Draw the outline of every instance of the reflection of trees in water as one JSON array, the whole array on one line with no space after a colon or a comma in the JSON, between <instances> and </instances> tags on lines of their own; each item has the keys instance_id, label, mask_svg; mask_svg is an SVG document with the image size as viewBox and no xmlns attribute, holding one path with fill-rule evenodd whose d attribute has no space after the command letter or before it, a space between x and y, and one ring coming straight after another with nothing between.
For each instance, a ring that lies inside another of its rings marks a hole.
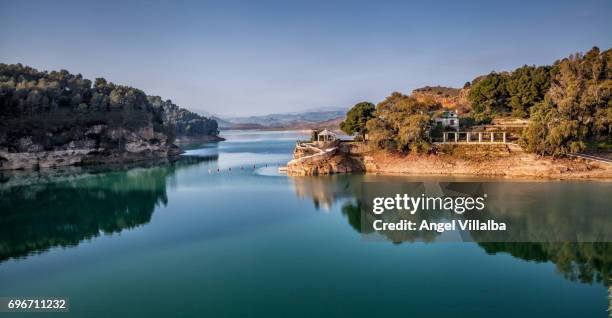
<instances>
[{"instance_id":1,"label":"reflection of trees in water","mask_svg":"<svg viewBox=\"0 0 612 318\"><path fill-rule=\"evenodd\" d=\"M550 261L555 264L557 269L569 280L590 283L597 282L608 286L612 285L612 243L605 242L591 243L577 243L573 242L559 243L517 243L513 242L497 243L478 243L488 254L507 253L515 257L527 260L539 262L545 262Z\"/></svg>"},{"instance_id":2,"label":"reflection of trees in water","mask_svg":"<svg viewBox=\"0 0 612 318\"><path fill-rule=\"evenodd\" d=\"M384 213L380 215L376 215L372 213L364 212L361 200L357 200L354 202L348 202L343 205L341 209L342 214L346 217L350 226L358 232L362 234L369 234L376 233L380 234L387 240L397 244L404 242L413 242L417 241L432 242L441 234L434 231L406 231L384 230L376 231L373 226L374 220L381 220L387 223L397 223L403 220L408 220L408 219L397 213ZM425 214L416 214L412 217L409 220L416 222L418 226L423 219L427 219L430 222L438 222L443 216L438 213L429 213Z\"/></svg>"},{"instance_id":3,"label":"reflection of trees in water","mask_svg":"<svg viewBox=\"0 0 612 318\"><path fill-rule=\"evenodd\" d=\"M500 202L494 202L487 209L487 216L513 224L508 234L511 238L544 239L553 240L560 230L568 234L571 222L583 232L598 233L609 228L610 219L595 212L599 217L590 218L586 216L574 221L576 214L582 212L590 203L601 201L605 195L591 193L592 197L579 196L576 189L592 192L590 188L585 190L584 184L571 185L560 183L540 187L523 184L509 184L503 196L495 194L489 197L498 197ZM567 242L538 243L520 242L491 243L496 238L489 232L472 231L469 235L489 254L508 253L514 257L530 261L554 263L559 272L568 280L586 283L601 283L607 286L612 285L612 243L604 242L589 242L585 243ZM374 220L382 219L386 222L398 222L403 218L397 213L384 213L379 216L364 210L364 196L361 185L364 180L398 182L397 180L367 176L338 177L334 178L293 178L296 194L301 197L311 197L314 202L324 202L331 207L338 200L346 201L341 208L342 215L346 217L349 225L358 232L364 234L378 233L386 239L394 243L420 241L430 242L436 239L438 233L427 231L374 231L371 225ZM429 217L429 221L435 221L445 214L436 212L420 214ZM567 214L559 213L566 204L562 199L569 199L573 205ZM541 211L550 213L528 213L531 211ZM410 219L419 222L422 218ZM583 207L578 211L576 207Z\"/></svg>"},{"instance_id":4,"label":"reflection of trees in water","mask_svg":"<svg viewBox=\"0 0 612 318\"><path fill-rule=\"evenodd\" d=\"M359 233L366 234L371 233L374 231L368 227L362 226L363 222L362 221L362 206L361 202L357 201L358 202L348 202L342 206L341 211L343 215L347 218L349 225Z\"/></svg>"},{"instance_id":5,"label":"reflection of trees in water","mask_svg":"<svg viewBox=\"0 0 612 318\"><path fill-rule=\"evenodd\" d=\"M486 209L483 213L466 213L462 217L484 221L491 219L508 224L508 228L505 232L483 231L477 231L470 233L474 240L480 242L562 242L566 241L583 242L612 242L612 217L607 208L612 204L612 200L609 195L612 191L612 184L605 183L533 182L523 182L519 183L483 183L484 187L483 191L488 194Z\"/></svg>"},{"instance_id":6,"label":"reflection of trees in water","mask_svg":"<svg viewBox=\"0 0 612 318\"><path fill-rule=\"evenodd\" d=\"M215 159L196 157L182 157L176 161L145 167L132 168L123 166L104 171L100 168L63 170L63 174L54 169L47 172L53 176L45 176L45 172L32 172L33 176L29 176L23 172L17 172L19 180L13 178L10 173L4 173L4 181L0 186L0 261L16 257L23 257L35 252L42 252L56 246L68 247L78 245L80 241L93 238L103 233L116 233L148 223L156 206L160 204L167 204L166 186L167 178L183 167ZM24 182L29 178L32 182Z\"/></svg>"}]
</instances>

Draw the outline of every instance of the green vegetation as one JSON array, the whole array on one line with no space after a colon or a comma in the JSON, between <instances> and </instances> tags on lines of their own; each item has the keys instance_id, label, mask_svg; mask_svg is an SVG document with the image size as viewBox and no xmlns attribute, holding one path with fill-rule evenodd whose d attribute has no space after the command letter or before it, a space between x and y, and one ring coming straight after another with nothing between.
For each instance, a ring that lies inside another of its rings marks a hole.
<instances>
[{"instance_id":1,"label":"green vegetation","mask_svg":"<svg viewBox=\"0 0 612 318\"><path fill-rule=\"evenodd\" d=\"M542 66L538 67L532 66L524 66L511 73L506 84L509 98L509 104L513 116L523 118L528 117L530 109L537 103L542 101L546 92L550 88L551 71L551 67L547 66Z\"/></svg>"},{"instance_id":2,"label":"green vegetation","mask_svg":"<svg viewBox=\"0 0 612 318\"><path fill-rule=\"evenodd\" d=\"M538 67L526 65L509 73L499 73L493 72L487 75L476 78L471 84L468 99L472 105L472 110L471 115L477 122L486 123L490 121L492 117L503 115L510 115L521 118L527 118L530 110L535 104L542 101L546 92L550 86L551 75L551 67L547 66Z\"/></svg>"},{"instance_id":3,"label":"green vegetation","mask_svg":"<svg viewBox=\"0 0 612 318\"><path fill-rule=\"evenodd\" d=\"M612 49L602 52L596 47L585 54L576 54L556 62L551 66L523 66L511 72L493 73L478 77L471 82L466 82L464 89L471 107L461 120L463 126L477 124L488 124L496 117L512 117L529 119L529 126L522 132L521 143L527 151L543 155L558 155L585 150L588 146L599 149L608 149L612 142ZM442 128L432 125L432 116L443 107L431 98L418 99L398 93L394 93L377 106L372 118L366 121L365 130L374 145L381 149L423 152L429 149L432 136L441 133ZM362 111L354 108L349 113L342 129L347 132L355 132L356 127L361 130L367 117ZM459 96L460 90L427 86L414 92L446 96Z\"/></svg>"},{"instance_id":4,"label":"green vegetation","mask_svg":"<svg viewBox=\"0 0 612 318\"><path fill-rule=\"evenodd\" d=\"M431 141L429 133L430 128L431 112L441 108L441 104L420 102L413 97L394 92L382 102L377 105L375 116L367 122L367 127L369 139L376 147L389 150L420 152L429 150Z\"/></svg>"},{"instance_id":5,"label":"green vegetation","mask_svg":"<svg viewBox=\"0 0 612 318\"><path fill-rule=\"evenodd\" d=\"M0 146L12 151L17 151L19 139L31 138L33 143L39 145L46 149L63 146L73 140L84 140L90 128L99 125L122 128L133 131L143 127L152 127L153 131L167 135L170 140L176 135L218 135L217 122L182 109L168 101L162 101L160 97L147 96L143 91L132 87L113 84L100 77L93 82L80 74L74 75L65 70L48 72L42 72L21 64L0 64L0 120L4 123L0 127Z\"/></svg>"},{"instance_id":6,"label":"green vegetation","mask_svg":"<svg viewBox=\"0 0 612 318\"><path fill-rule=\"evenodd\" d=\"M506 112L509 110L508 105L508 93L506 87L508 75L493 72L485 76L478 78L473 82L469 93L468 98L472 106L471 115L477 122L486 123L490 122L493 115Z\"/></svg>"},{"instance_id":7,"label":"green vegetation","mask_svg":"<svg viewBox=\"0 0 612 318\"><path fill-rule=\"evenodd\" d=\"M80 74L74 75L65 70L48 72L41 72L33 68L19 64L9 65L0 63L0 111L3 116L17 116L32 115L42 112L47 112L63 108L76 112L125 110L152 111L151 107L144 92L135 88L117 85L108 82L102 78L97 78L93 84L90 80L86 79Z\"/></svg>"},{"instance_id":8,"label":"green vegetation","mask_svg":"<svg viewBox=\"0 0 612 318\"><path fill-rule=\"evenodd\" d=\"M368 120L374 117L375 105L369 102L361 102L352 107L348 112L344 121L340 125L341 130L349 135L357 134L361 140L365 140L365 136L367 132L366 124Z\"/></svg>"},{"instance_id":9,"label":"green vegetation","mask_svg":"<svg viewBox=\"0 0 612 318\"><path fill-rule=\"evenodd\" d=\"M601 53L598 48L594 48L585 54L575 54L556 63L554 67L552 81L543 101L534 106L531 110L530 123L523 136L523 143L527 150L543 155L557 155L585 150L588 141L610 141L612 129L612 49Z\"/></svg>"},{"instance_id":10,"label":"green vegetation","mask_svg":"<svg viewBox=\"0 0 612 318\"><path fill-rule=\"evenodd\" d=\"M164 101L158 96L148 96L147 99L155 109L161 109L164 115L163 118L164 124L173 127L174 134L179 137L184 136L192 137L205 136L215 136L219 133L217 120L204 117L173 104L171 100Z\"/></svg>"}]
</instances>

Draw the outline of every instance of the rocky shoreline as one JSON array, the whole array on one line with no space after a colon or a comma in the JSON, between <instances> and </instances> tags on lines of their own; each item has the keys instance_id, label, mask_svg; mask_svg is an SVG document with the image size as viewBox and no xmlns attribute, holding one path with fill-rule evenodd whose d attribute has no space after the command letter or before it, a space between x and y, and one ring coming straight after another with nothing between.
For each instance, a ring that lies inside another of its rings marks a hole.
<instances>
[{"instance_id":1,"label":"rocky shoreline","mask_svg":"<svg viewBox=\"0 0 612 318\"><path fill-rule=\"evenodd\" d=\"M359 172L364 173L414 175L464 175L506 177L519 178L523 177L563 179L589 179L612 180L612 164L605 163L577 158L556 158L542 157L524 152L519 146L511 144L503 145L474 146L468 145L456 145L437 148L434 153L418 155L410 154L408 155L383 151L370 150L362 144L350 142L336 142L327 149L334 149L325 154L313 155L314 150L309 150L304 147L297 146L294 152L294 159L287 164L287 174L293 176L324 175L330 174Z\"/></svg>"},{"instance_id":2,"label":"rocky shoreline","mask_svg":"<svg viewBox=\"0 0 612 318\"><path fill-rule=\"evenodd\" d=\"M78 165L89 165L128 162L171 157L180 154L181 150L175 145L169 141L164 133L155 132L151 126L144 127L133 131L116 127L112 128L105 125L95 125L83 132L83 138L73 140L64 145L50 149L46 149L40 144L32 140L31 136L22 136L16 142L16 151L10 151L5 148L0 148L0 170L36 169Z\"/></svg>"},{"instance_id":3,"label":"rocky shoreline","mask_svg":"<svg viewBox=\"0 0 612 318\"><path fill-rule=\"evenodd\" d=\"M226 139L221 137L217 135L206 135L202 136L183 136L177 137L174 141L175 144L180 145L199 143L216 142L225 141Z\"/></svg>"}]
</instances>

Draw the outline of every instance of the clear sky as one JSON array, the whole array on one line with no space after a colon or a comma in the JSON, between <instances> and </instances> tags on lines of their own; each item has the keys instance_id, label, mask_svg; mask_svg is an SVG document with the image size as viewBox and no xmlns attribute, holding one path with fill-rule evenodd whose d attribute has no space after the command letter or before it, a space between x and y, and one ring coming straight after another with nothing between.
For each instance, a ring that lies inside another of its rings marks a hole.
<instances>
[{"instance_id":1,"label":"clear sky","mask_svg":"<svg viewBox=\"0 0 612 318\"><path fill-rule=\"evenodd\" d=\"M589 50L593 45L605 49L612 47L612 1L362 1L158 1L28 1L0 0L0 62L25 64L44 70L66 69L91 79L103 77L116 83L137 87L152 95L159 95L191 110L229 116L237 116L333 107L347 107L364 100L377 103L394 90L409 93L412 89L427 85L442 85L459 87L476 76L495 70L510 70L524 64L548 64L573 52Z\"/></svg>"}]
</instances>

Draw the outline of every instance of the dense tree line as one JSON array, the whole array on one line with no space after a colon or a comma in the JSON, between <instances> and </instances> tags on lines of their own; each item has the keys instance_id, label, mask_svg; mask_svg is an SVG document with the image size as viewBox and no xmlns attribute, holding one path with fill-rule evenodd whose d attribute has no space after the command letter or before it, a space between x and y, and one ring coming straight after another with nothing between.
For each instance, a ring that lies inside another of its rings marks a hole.
<instances>
[{"instance_id":1,"label":"dense tree line","mask_svg":"<svg viewBox=\"0 0 612 318\"><path fill-rule=\"evenodd\" d=\"M556 62L551 66L523 66L511 72L493 73L479 77L465 84L464 89L469 90L468 97L471 107L463 122L486 123L499 116L509 116L529 119L529 126L524 130L521 142L527 151L552 156L585 150L591 143L610 147L612 143L612 49L602 52L596 47L585 54L576 54ZM431 119L442 106L433 100L423 99L419 100L396 92L377 105L374 112L370 103L358 103L349 112L340 129L350 134L368 135L373 144L378 148L402 151L424 151L428 149L434 129Z\"/></svg>"},{"instance_id":2,"label":"dense tree line","mask_svg":"<svg viewBox=\"0 0 612 318\"><path fill-rule=\"evenodd\" d=\"M215 136L219 133L217 120L207 118L173 104L171 100L164 101L160 96L147 96L148 100L155 109L161 109L163 115L162 119L165 125L172 127L177 137L178 136L188 136L192 137L204 135L210 135Z\"/></svg>"},{"instance_id":3,"label":"dense tree line","mask_svg":"<svg viewBox=\"0 0 612 318\"><path fill-rule=\"evenodd\" d=\"M138 89L126 86L117 85L108 82L102 78L97 78L93 84L90 80L86 79L80 74L74 75L65 70L48 72L41 72L33 68L19 64L0 64L0 109L3 115L21 116L64 108L71 109L75 111L107 111L123 109L146 110L151 108L145 93Z\"/></svg>"},{"instance_id":4,"label":"dense tree line","mask_svg":"<svg viewBox=\"0 0 612 318\"><path fill-rule=\"evenodd\" d=\"M531 107L543 100L545 94L550 86L552 68L548 66L528 66L526 65L511 72L507 72L499 73L493 72L487 75L478 77L467 87L470 87L468 98L472 106L471 115L478 122L486 122L490 121L492 117L509 114L515 117L528 118Z\"/></svg>"},{"instance_id":5,"label":"dense tree line","mask_svg":"<svg viewBox=\"0 0 612 318\"><path fill-rule=\"evenodd\" d=\"M612 50L601 52L596 46L585 54L579 53L555 62L552 66L524 66L511 72L501 73L492 73L479 77L472 81L468 97L472 105L470 116L477 122L486 123L494 117L507 115L529 119L530 124L523 134L522 143L528 151L544 155L558 155L586 150L589 143L601 142L610 145L612 110L610 97L612 93Z\"/></svg>"},{"instance_id":6,"label":"dense tree line","mask_svg":"<svg viewBox=\"0 0 612 318\"><path fill-rule=\"evenodd\" d=\"M170 101L162 101L160 97L147 96L142 90L127 86L117 85L97 77L94 82L84 78L81 74L74 75L65 70L45 72L20 64L0 64L0 118L14 126L23 125L31 125L39 119L45 120L45 126L74 125L76 120L81 124L101 123L112 125L120 125L130 129L152 124L155 131L163 132L169 135L195 135L199 134L210 135L218 135L217 121L190 112L175 105ZM33 129L45 129L50 127L35 127Z\"/></svg>"},{"instance_id":7,"label":"dense tree line","mask_svg":"<svg viewBox=\"0 0 612 318\"><path fill-rule=\"evenodd\" d=\"M601 53L598 48L594 48L585 54L576 54L555 63L550 87L543 100L535 105L531 110L530 123L523 137L523 142L527 150L544 155L556 155L585 150L588 142L601 142L611 144L612 128L612 49Z\"/></svg>"}]
</instances>

